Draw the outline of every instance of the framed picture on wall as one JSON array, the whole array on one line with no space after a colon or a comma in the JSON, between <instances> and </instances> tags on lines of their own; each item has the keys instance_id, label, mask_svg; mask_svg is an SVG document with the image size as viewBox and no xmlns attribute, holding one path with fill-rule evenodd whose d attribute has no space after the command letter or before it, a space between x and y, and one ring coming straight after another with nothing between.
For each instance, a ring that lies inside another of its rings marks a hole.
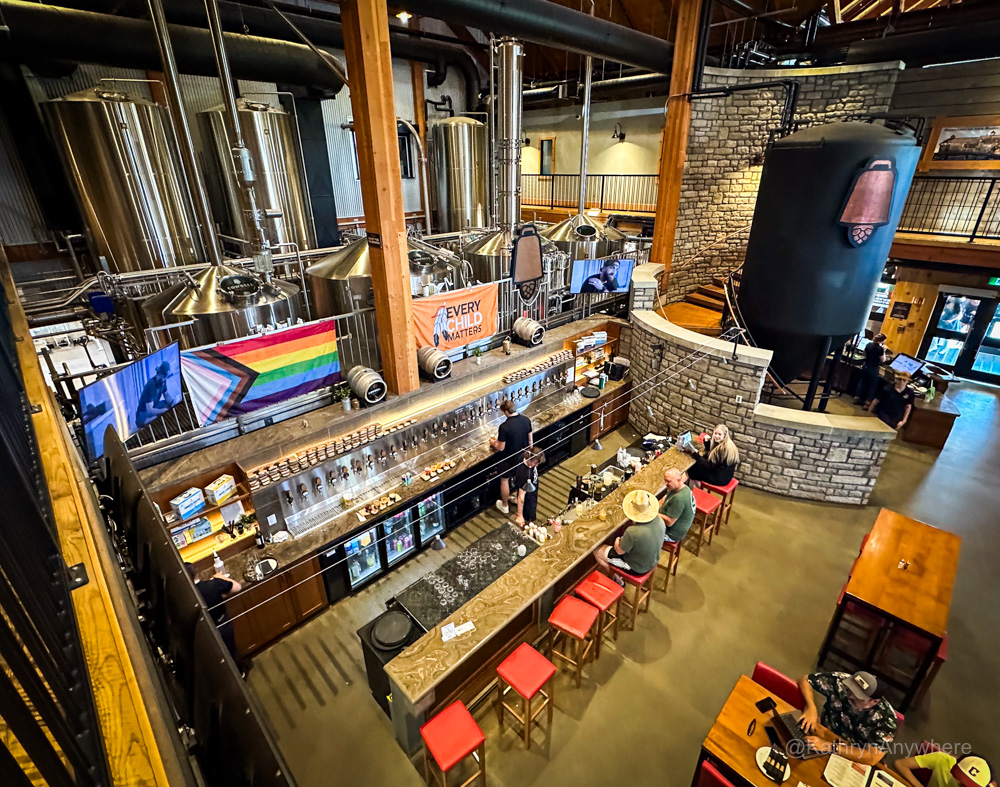
<instances>
[{"instance_id":1,"label":"framed picture on wall","mask_svg":"<svg viewBox=\"0 0 1000 787\"><path fill-rule=\"evenodd\" d=\"M944 117L935 118L918 166L918 170L973 170L1000 169L1000 115L983 115L979 116Z\"/></svg>"}]
</instances>

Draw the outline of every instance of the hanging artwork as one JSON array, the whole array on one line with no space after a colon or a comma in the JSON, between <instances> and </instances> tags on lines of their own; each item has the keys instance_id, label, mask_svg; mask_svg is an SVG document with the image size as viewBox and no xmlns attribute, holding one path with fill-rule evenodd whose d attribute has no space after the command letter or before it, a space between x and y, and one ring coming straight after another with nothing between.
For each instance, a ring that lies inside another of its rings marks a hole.
<instances>
[{"instance_id":1,"label":"hanging artwork","mask_svg":"<svg viewBox=\"0 0 1000 787\"><path fill-rule=\"evenodd\" d=\"M875 229L888 223L896 179L896 167L893 158L871 160L863 170L859 171L849 191L839 222L843 226L848 227L848 240L854 247L860 247L870 239Z\"/></svg>"}]
</instances>

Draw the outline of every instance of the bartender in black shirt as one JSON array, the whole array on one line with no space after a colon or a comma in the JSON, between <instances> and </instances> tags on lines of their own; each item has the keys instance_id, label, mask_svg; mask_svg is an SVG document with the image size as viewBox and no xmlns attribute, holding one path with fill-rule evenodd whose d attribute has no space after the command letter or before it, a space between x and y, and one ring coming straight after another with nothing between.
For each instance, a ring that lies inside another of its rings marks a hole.
<instances>
[{"instance_id":1,"label":"bartender in black shirt","mask_svg":"<svg viewBox=\"0 0 1000 787\"><path fill-rule=\"evenodd\" d=\"M508 500L510 492L510 477L521 462L523 451L533 444L532 426L529 417L518 414L512 401L504 399L499 408L506 418L499 428L497 438L489 440L491 447L499 454L500 496L496 503L496 508L505 515L509 514Z\"/></svg>"},{"instance_id":2,"label":"bartender in black shirt","mask_svg":"<svg viewBox=\"0 0 1000 787\"><path fill-rule=\"evenodd\" d=\"M513 485L517 492L517 511L516 522L519 526L536 520L537 510L539 475L538 466L544 462L544 453L538 447L532 446L523 451L523 460L514 472L513 479Z\"/></svg>"},{"instance_id":3,"label":"bartender in black shirt","mask_svg":"<svg viewBox=\"0 0 1000 787\"><path fill-rule=\"evenodd\" d=\"M912 411L914 400L914 393L907 387L911 376L901 372L895 372L893 385L884 387L872 402L869 410L877 415L884 423L897 430L904 427Z\"/></svg>"},{"instance_id":4,"label":"bartender in black shirt","mask_svg":"<svg viewBox=\"0 0 1000 787\"><path fill-rule=\"evenodd\" d=\"M210 579L199 581L195 578L196 574L194 565L186 561L185 567L206 605L209 615L215 623L221 638L232 656L244 679L250 667L250 663L242 658L238 653L231 621L229 619L225 601L230 595L241 591L241 584L231 578L217 574Z\"/></svg>"},{"instance_id":5,"label":"bartender in black shirt","mask_svg":"<svg viewBox=\"0 0 1000 787\"><path fill-rule=\"evenodd\" d=\"M884 345L886 334L878 333L865 347L861 373L856 392L855 404L867 407L877 393L880 380L880 367L884 361L886 349Z\"/></svg>"}]
</instances>

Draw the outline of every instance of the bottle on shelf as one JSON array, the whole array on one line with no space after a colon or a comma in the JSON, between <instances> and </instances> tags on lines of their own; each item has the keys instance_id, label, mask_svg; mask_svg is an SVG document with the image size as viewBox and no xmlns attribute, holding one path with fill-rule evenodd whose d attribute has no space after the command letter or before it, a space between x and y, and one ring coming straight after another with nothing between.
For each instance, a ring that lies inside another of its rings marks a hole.
<instances>
[{"instance_id":1,"label":"bottle on shelf","mask_svg":"<svg viewBox=\"0 0 1000 787\"><path fill-rule=\"evenodd\" d=\"M219 556L216 551L213 551L213 568L215 573L224 576L228 577L229 575L222 560Z\"/></svg>"}]
</instances>

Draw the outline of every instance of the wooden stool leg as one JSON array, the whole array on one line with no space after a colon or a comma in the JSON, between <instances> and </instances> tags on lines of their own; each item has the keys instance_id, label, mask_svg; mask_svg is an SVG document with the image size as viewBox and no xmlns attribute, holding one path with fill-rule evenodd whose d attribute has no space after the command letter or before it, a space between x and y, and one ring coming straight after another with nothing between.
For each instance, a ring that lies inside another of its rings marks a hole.
<instances>
[{"instance_id":1,"label":"wooden stool leg","mask_svg":"<svg viewBox=\"0 0 1000 787\"><path fill-rule=\"evenodd\" d=\"M726 509L726 524L728 525L729 521L729 517L731 513L733 507L736 491L735 487L732 492L727 496L728 503Z\"/></svg>"},{"instance_id":2,"label":"wooden stool leg","mask_svg":"<svg viewBox=\"0 0 1000 787\"><path fill-rule=\"evenodd\" d=\"M646 592L644 610L648 613L652 596L652 585L653 575L650 575L648 588L645 584L643 586Z\"/></svg>"},{"instance_id":3,"label":"wooden stool leg","mask_svg":"<svg viewBox=\"0 0 1000 787\"><path fill-rule=\"evenodd\" d=\"M678 546L677 550L672 553L670 562L672 567L672 575L676 576L677 569L679 562L680 551L680 547Z\"/></svg>"},{"instance_id":4,"label":"wooden stool leg","mask_svg":"<svg viewBox=\"0 0 1000 787\"><path fill-rule=\"evenodd\" d=\"M551 727L553 719L554 707L554 679L550 678L547 685L548 701L548 721L550 729L550 736L551 734Z\"/></svg>"},{"instance_id":5,"label":"wooden stool leg","mask_svg":"<svg viewBox=\"0 0 1000 787\"><path fill-rule=\"evenodd\" d=\"M617 641L619 632L619 626L621 619L621 613L620 609L622 600L624 594L617 599L615 610L615 617L613 633L614 640Z\"/></svg>"},{"instance_id":6,"label":"wooden stool leg","mask_svg":"<svg viewBox=\"0 0 1000 787\"><path fill-rule=\"evenodd\" d=\"M576 652L576 668L577 666L576 683L578 689L582 686L582 673L583 663L584 643L584 639L577 639Z\"/></svg>"},{"instance_id":7,"label":"wooden stool leg","mask_svg":"<svg viewBox=\"0 0 1000 787\"><path fill-rule=\"evenodd\" d=\"M526 749L530 749L531 741L530 737L532 721L532 712L531 708L532 702L532 698L525 698L524 701L525 721L524 728L524 739Z\"/></svg>"},{"instance_id":8,"label":"wooden stool leg","mask_svg":"<svg viewBox=\"0 0 1000 787\"><path fill-rule=\"evenodd\" d=\"M504 680L498 676L497 679L498 701L498 706L497 710L499 719L499 724L500 728L503 728L504 722Z\"/></svg>"},{"instance_id":9,"label":"wooden stool leg","mask_svg":"<svg viewBox=\"0 0 1000 787\"><path fill-rule=\"evenodd\" d=\"M485 742L478 747L479 758L479 762L480 780L482 787L486 787L487 783L485 756Z\"/></svg>"},{"instance_id":10,"label":"wooden stool leg","mask_svg":"<svg viewBox=\"0 0 1000 787\"><path fill-rule=\"evenodd\" d=\"M596 644L595 661L600 658L601 646L601 641L603 638L603 628L605 612L600 611L596 622L598 635Z\"/></svg>"}]
</instances>

